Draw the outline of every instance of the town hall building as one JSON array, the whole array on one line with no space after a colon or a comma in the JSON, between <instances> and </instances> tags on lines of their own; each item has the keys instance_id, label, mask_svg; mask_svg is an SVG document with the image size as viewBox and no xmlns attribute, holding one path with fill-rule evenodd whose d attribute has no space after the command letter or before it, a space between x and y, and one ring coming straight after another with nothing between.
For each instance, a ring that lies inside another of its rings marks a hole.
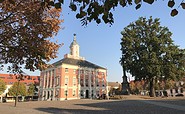
<instances>
[{"instance_id":1,"label":"town hall building","mask_svg":"<svg viewBox=\"0 0 185 114\"><path fill-rule=\"evenodd\" d=\"M76 40L76 36L74 33L74 37L73 41L70 46L70 54L68 54L64 55L64 58L52 64L52 67L46 69L42 71L41 72L40 81L39 96L39 100L60 100L77 99L88 98L90 99L97 98L103 95L107 94L107 69L103 67L97 65L86 60L85 59L85 58L80 56L80 47Z\"/></svg>"}]
</instances>

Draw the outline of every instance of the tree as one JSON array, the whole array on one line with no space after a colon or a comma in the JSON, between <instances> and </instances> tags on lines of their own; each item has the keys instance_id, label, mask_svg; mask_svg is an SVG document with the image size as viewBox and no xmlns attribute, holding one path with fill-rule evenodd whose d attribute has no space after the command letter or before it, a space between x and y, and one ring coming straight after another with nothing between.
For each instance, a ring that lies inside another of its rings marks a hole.
<instances>
[{"instance_id":1,"label":"tree","mask_svg":"<svg viewBox=\"0 0 185 114\"><path fill-rule=\"evenodd\" d=\"M160 24L159 19L152 19L152 17L151 17L147 20L146 18L140 17L138 20L130 24L126 27L124 29L121 33L122 34L121 45L122 57L120 61L120 62L122 66L124 65L125 70L135 77L136 80L144 80L148 81L150 86L150 95L151 97L155 96L155 92L154 87L155 83L162 78L165 80L168 79L177 80L181 78L181 77L185 75L185 66L184 62L185 58L184 56L185 54L185 50L183 49L179 49L178 46L174 45L174 44L171 38L172 33L169 31L167 27L164 27L160 26Z\"/></svg>"},{"instance_id":2,"label":"tree","mask_svg":"<svg viewBox=\"0 0 185 114\"><path fill-rule=\"evenodd\" d=\"M0 64L5 64L9 63L11 64L8 68L9 71L13 73L19 73L17 74L23 73L21 69L21 65L25 65L25 69L29 69L31 71L44 69L49 65L45 64L50 60L57 57L57 51L61 45L56 42L51 42L51 38L57 34L60 28L60 23L63 21L59 19L61 10L53 8L48 8L41 5L41 1L27 0L0 0L0 39Z\"/></svg>"},{"instance_id":3,"label":"tree","mask_svg":"<svg viewBox=\"0 0 185 114\"><path fill-rule=\"evenodd\" d=\"M26 91L26 87L24 83L19 82L15 82L12 87L10 87L8 94L8 95L16 97L17 95L20 96L18 95L22 96L26 96L27 92Z\"/></svg>"},{"instance_id":4,"label":"tree","mask_svg":"<svg viewBox=\"0 0 185 114\"><path fill-rule=\"evenodd\" d=\"M5 82L1 79L0 80L0 95L5 91L6 87L6 86Z\"/></svg>"},{"instance_id":5,"label":"tree","mask_svg":"<svg viewBox=\"0 0 185 114\"><path fill-rule=\"evenodd\" d=\"M32 100L33 100L33 96L35 91L35 87L33 83L29 85L29 88L27 94L28 92L28 95L32 96Z\"/></svg>"},{"instance_id":6,"label":"tree","mask_svg":"<svg viewBox=\"0 0 185 114\"><path fill-rule=\"evenodd\" d=\"M157 0L71 0L69 7L72 11L77 12L76 17L76 18L81 20L83 26L88 24L88 22L95 21L98 25L102 20L104 23L108 23L110 24L114 23L113 10L115 10L115 8L119 6L124 8L125 7L134 5L136 10L137 10L141 7L143 3L152 4L155 2L157 2ZM178 13L179 8L185 9L185 4L184 0L180 1L180 2L177 0L168 0L167 6L172 9L170 13L171 16L176 16ZM54 1L44 0L43 5L49 5L53 6L57 8L61 8L61 4L64 4L64 0L59 0L55 2ZM176 6L174 5L177 4Z\"/></svg>"},{"instance_id":7,"label":"tree","mask_svg":"<svg viewBox=\"0 0 185 114\"><path fill-rule=\"evenodd\" d=\"M114 23L113 10L115 10L115 8L120 6L121 7L133 6L134 5L136 10L137 10L142 7L143 3L146 3L151 5L155 2L157 2L157 0L71 0L69 6L69 7L72 11L77 12L76 17L76 18L81 20L82 24L83 25L87 25L89 22L94 21L98 24L102 22L111 24ZM172 9L170 13L171 16L176 16L178 13L179 8L185 9L185 4L184 0L180 1L180 2L177 0L168 0L167 6ZM40 3L42 7L49 7L51 6L56 8L59 9L63 6L61 5L64 4L64 0L43 0ZM15 0L7 0L11 2L10 3L14 4L17 1ZM0 4L1 3L4 1L8 1L6 0L0 0Z\"/></svg>"},{"instance_id":8,"label":"tree","mask_svg":"<svg viewBox=\"0 0 185 114\"><path fill-rule=\"evenodd\" d=\"M173 89L175 86L175 82L172 80L166 80L165 83L165 89Z\"/></svg>"},{"instance_id":9,"label":"tree","mask_svg":"<svg viewBox=\"0 0 185 114\"><path fill-rule=\"evenodd\" d=\"M16 97L15 98L15 106L14 104L15 108L18 100L18 96L20 95L21 96L26 96L27 92L26 93L26 88L25 84L20 82L20 81L19 79L17 83L16 81L13 85L9 90L8 95Z\"/></svg>"},{"instance_id":10,"label":"tree","mask_svg":"<svg viewBox=\"0 0 185 114\"><path fill-rule=\"evenodd\" d=\"M136 85L134 81L131 81L129 84L130 89L130 93L133 94L134 94L135 88L136 90Z\"/></svg>"}]
</instances>

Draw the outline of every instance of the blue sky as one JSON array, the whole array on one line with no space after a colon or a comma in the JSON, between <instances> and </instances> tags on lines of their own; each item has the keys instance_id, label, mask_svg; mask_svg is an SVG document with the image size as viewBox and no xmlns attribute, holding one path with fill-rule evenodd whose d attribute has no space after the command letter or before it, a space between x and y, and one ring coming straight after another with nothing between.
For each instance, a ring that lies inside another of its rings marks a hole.
<instances>
[{"instance_id":1,"label":"blue sky","mask_svg":"<svg viewBox=\"0 0 185 114\"><path fill-rule=\"evenodd\" d=\"M113 11L114 15L114 23L112 26L102 23L98 25L94 22L91 23L86 27L81 26L80 20L75 19L75 13L71 12L69 8L67 3L63 6L61 19L64 19L64 23L60 24L63 29L61 29L55 39L59 41L59 43L64 43L64 46L60 48L57 59L51 60L50 64L51 63L55 62L63 58L64 54L69 53L69 46L73 39L73 34L76 33L77 35L77 41L80 46L80 55L89 61L108 69L108 81L115 81L122 82L122 68L120 64L119 65L119 60L121 56L120 46L121 38L122 37L120 33L124 28L132 22L136 21L141 16L148 18L151 16L154 18L160 18L161 26L165 26L169 28L169 30L173 33L172 38L174 40L175 44L180 46L180 48L185 48L185 10L179 7L179 13L177 16L173 17L170 16L171 9L167 5L167 1L158 1L151 5L143 3L139 10L135 10L135 6L131 6L123 8L118 7ZM31 75L38 75L41 73L38 71L34 72L25 71ZM178 3L174 6L177 8L179 4Z\"/></svg>"}]
</instances>

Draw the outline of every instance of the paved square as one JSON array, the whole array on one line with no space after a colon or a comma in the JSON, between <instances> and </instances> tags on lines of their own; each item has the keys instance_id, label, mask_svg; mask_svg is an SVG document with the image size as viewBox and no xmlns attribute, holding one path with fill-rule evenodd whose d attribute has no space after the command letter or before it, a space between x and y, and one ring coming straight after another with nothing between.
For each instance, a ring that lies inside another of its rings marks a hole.
<instances>
[{"instance_id":1,"label":"paved square","mask_svg":"<svg viewBox=\"0 0 185 114\"><path fill-rule=\"evenodd\" d=\"M120 100L93 100L87 99L77 100L57 101L40 101L22 102L18 102L17 107L14 107L14 103L1 103L0 106L0 114L185 114L185 101L184 97L179 99L170 99L166 98L162 99L149 99L138 97L127 96Z\"/></svg>"}]
</instances>

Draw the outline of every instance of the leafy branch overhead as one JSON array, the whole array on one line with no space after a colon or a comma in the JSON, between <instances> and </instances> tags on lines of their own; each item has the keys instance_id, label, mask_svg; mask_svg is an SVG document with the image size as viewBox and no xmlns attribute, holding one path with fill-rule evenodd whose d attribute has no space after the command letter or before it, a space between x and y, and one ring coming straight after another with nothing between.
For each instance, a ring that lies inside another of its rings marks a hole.
<instances>
[{"instance_id":1,"label":"leafy branch overhead","mask_svg":"<svg viewBox=\"0 0 185 114\"><path fill-rule=\"evenodd\" d=\"M113 13L112 12L115 8L119 6L124 7L134 5L136 10L140 9L143 3L152 4L158 0L70 0L69 8L73 11L76 12L76 18L81 20L82 25L87 25L89 22L94 21L98 24L102 22L102 21L107 24L107 23L112 24L114 23ZM178 1L178 7L174 8L175 4L176 4L177 0L169 0L167 6L170 8L172 8L170 15L173 17L177 15L178 13L178 8L180 8L185 9L185 1L183 0L180 3L180 5ZM41 5L41 6L45 7L45 6L49 7L52 6L58 9L60 9L64 3L64 0L42 0ZM0 0L0 4L1 3L4 1L8 1L13 4L15 4L17 0Z\"/></svg>"},{"instance_id":2,"label":"leafy branch overhead","mask_svg":"<svg viewBox=\"0 0 185 114\"><path fill-rule=\"evenodd\" d=\"M135 5L135 9L137 10L141 7L143 3L152 4L158 0L71 0L70 5L69 3L69 8L73 11L77 12L76 17L76 18L81 20L82 24L83 25L87 25L89 22L94 21L98 24L102 22L102 21L107 24L107 23L112 24L114 23L113 13L112 12L115 8L119 6L124 7L128 6ZM178 9L181 5L182 9L185 9L185 4L184 0L181 1L177 8L174 8L175 5L177 0L169 0L167 5L169 8L173 8L171 11L170 15L173 17L177 15L178 13ZM43 4L49 3L48 4L53 6L56 8L61 8L61 4L64 4L64 0L54 0L55 2L47 0L44 0Z\"/></svg>"},{"instance_id":3,"label":"leafy branch overhead","mask_svg":"<svg viewBox=\"0 0 185 114\"><path fill-rule=\"evenodd\" d=\"M50 8L44 7L40 1L35 0L0 0L0 9L1 7L0 14L0 64L12 64L8 67L8 71L15 73L22 73L21 67L24 65L25 69L29 69L30 71L34 71L38 69L41 70L47 67L47 62L52 59L57 57L57 51L61 45L56 42L51 42L51 38L57 34L60 29L60 25L63 21L60 19L60 14L61 10L51 7Z\"/></svg>"}]
</instances>

